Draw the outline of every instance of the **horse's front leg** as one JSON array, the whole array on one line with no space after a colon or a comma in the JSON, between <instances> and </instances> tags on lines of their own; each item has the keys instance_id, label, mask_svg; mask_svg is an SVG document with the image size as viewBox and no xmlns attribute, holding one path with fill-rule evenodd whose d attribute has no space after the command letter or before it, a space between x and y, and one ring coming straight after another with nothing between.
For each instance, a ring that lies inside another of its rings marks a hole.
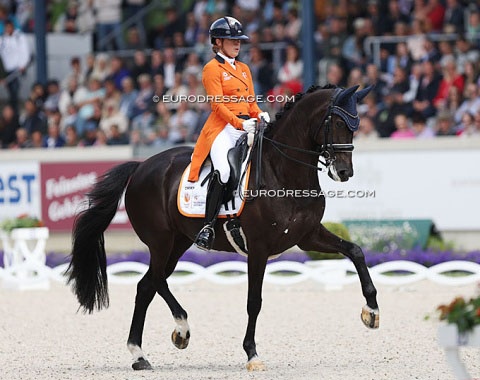
<instances>
[{"instance_id":1,"label":"horse's front leg","mask_svg":"<svg viewBox=\"0 0 480 380\"><path fill-rule=\"evenodd\" d=\"M260 371L265 370L265 365L258 357L256 349L255 336L256 323L258 315L261 309L262 299L262 288L264 275L267 261L267 257L263 258L257 258L250 252L248 260L248 296L247 303L248 323L245 337L243 343L243 347L247 355L248 359L246 366L248 371Z\"/></svg>"},{"instance_id":2,"label":"horse's front leg","mask_svg":"<svg viewBox=\"0 0 480 380\"><path fill-rule=\"evenodd\" d=\"M363 252L359 246L353 243L344 240L329 231L321 224L316 232L305 237L298 245L302 250L311 250L329 253L342 253L352 261L358 273L362 288L363 294L368 304L362 308L361 318L364 324L369 328L379 328L379 311L376 297L377 292L370 276Z\"/></svg>"}]
</instances>

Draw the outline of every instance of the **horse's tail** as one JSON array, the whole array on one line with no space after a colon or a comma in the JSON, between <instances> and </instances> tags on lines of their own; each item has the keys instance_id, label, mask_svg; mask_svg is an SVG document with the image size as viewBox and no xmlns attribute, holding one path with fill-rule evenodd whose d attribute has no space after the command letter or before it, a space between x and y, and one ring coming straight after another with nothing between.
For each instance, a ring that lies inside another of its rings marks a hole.
<instances>
[{"instance_id":1,"label":"horse's tail","mask_svg":"<svg viewBox=\"0 0 480 380\"><path fill-rule=\"evenodd\" d=\"M79 213L75 219L72 236L72 248L71 261L67 270L68 282L72 284L73 290L84 312L92 313L94 309L100 310L109 306L108 285L106 267L106 254L104 244L104 232L112 220L117 210L119 202L131 176L135 171L140 163L131 161L117 166L111 169L98 179L92 190L87 194L89 207Z\"/></svg>"}]
</instances>

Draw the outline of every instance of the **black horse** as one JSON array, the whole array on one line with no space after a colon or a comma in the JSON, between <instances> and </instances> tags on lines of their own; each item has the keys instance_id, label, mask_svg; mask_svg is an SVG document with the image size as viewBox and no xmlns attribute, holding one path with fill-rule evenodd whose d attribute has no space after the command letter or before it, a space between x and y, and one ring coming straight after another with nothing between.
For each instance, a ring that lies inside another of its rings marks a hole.
<instances>
[{"instance_id":1,"label":"black horse","mask_svg":"<svg viewBox=\"0 0 480 380\"><path fill-rule=\"evenodd\" d=\"M243 343L248 358L247 370L260 370L265 367L257 355L255 337L256 321L261 308L262 285L267 261L270 256L278 254L296 245L302 249L343 254L352 260L358 273L366 303L362 310L361 319L368 328L378 328L379 314L375 288L370 277L361 247L341 239L324 228L321 223L325 208L325 199L321 194L317 171L321 157L330 177L338 181L347 181L353 174L352 162L353 134L359 122L356 104L369 92L370 87L357 92L358 86L347 89L327 85L321 88L311 88L304 94L297 94L295 102L287 103L264 133L263 140L260 181L266 189L290 191L290 194L315 194L315 196L258 197L246 204L239 218L247 239L248 250L248 297L247 301L248 323ZM147 309L156 292L166 301L177 324L171 338L175 346L182 349L187 347L190 336L186 312L169 290L167 279L173 272L180 257L191 245L202 224L202 220L182 216L177 209L177 191L181 176L190 161L192 151L191 147L178 147L160 153L142 162L129 162L116 166L101 177L88 195L89 206L76 217L73 233L72 259L68 271L68 278L81 306L88 312L108 306L108 295L105 252L103 234L113 218L126 187L125 204L133 228L150 250L151 258L149 269L138 284L132 323L128 339L128 347L134 357L133 369L152 369L141 349L144 324ZM234 251L218 222L214 250ZM254 179L260 168L253 165L250 177ZM259 143L253 154L253 163L260 152Z\"/></svg>"}]
</instances>

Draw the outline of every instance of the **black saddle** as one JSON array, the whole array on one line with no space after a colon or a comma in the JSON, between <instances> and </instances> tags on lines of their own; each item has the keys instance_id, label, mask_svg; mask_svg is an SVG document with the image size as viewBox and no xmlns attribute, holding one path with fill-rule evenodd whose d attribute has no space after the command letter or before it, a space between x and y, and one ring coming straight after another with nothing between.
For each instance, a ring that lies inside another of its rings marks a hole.
<instances>
[{"instance_id":1,"label":"black saddle","mask_svg":"<svg viewBox=\"0 0 480 380\"><path fill-rule=\"evenodd\" d=\"M226 203L230 201L234 198L234 191L237 190L241 177L242 173L241 172L242 162L246 159L248 152L249 147L247 143L248 139L247 134L243 134L237 141L235 146L229 150L227 154L227 158L230 168L230 175L226 185L225 193L223 203ZM213 164L211 171L207 177L202 181L201 186L203 186L206 182L211 180L212 175L214 171Z\"/></svg>"},{"instance_id":2,"label":"black saddle","mask_svg":"<svg viewBox=\"0 0 480 380\"><path fill-rule=\"evenodd\" d=\"M227 157L228 162L230 166L230 176L226 186L225 197L224 202L229 202L232 198L233 200L234 192L238 188L242 173L241 172L242 163L246 158L248 152L247 135L245 132L237 141L235 147L231 148L228 152Z\"/></svg>"}]
</instances>

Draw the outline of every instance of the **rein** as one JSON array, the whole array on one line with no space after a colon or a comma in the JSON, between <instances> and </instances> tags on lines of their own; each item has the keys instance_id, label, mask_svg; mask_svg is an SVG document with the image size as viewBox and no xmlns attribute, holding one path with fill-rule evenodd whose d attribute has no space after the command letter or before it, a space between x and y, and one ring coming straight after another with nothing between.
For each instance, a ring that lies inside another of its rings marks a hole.
<instances>
[{"instance_id":1,"label":"rein","mask_svg":"<svg viewBox=\"0 0 480 380\"><path fill-rule=\"evenodd\" d=\"M318 150L308 150L281 143L267 137L263 136L263 139L269 141L276 150L284 157L292 161L300 164L307 167L314 169L318 171L323 171L335 161L335 157L332 158L328 157L329 158L324 157L328 161L322 162L320 159L320 155L323 154ZM305 162L297 159L289 155L281 150L280 148L284 148L288 149L302 153L317 156L319 156L318 162L323 165L323 167L319 167Z\"/></svg>"},{"instance_id":2,"label":"rein","mask_svg":"<svg viewBox=\"0 0 480 380\"><path fill-rule=\"evenodd\" d=\"M344 152L352 152L354 148L353 144L333 143L333 134L331 129L332 115L336 100L342 89L335 89L330 101L324 122L319 125L315 132L313 137L315 142L323 124L324 128L324 144L317 146L315 150L309 150L281 143L265 136L266 123L262 120L256 133L253 148L258 144L258 153L256 159L256 170L255 186L260 189L263 185L261 184L262 172L262 156L263 140L270 142L277 152L287 159L320 172L328 171L331 166L335 162L336 158L335 153ZM318 156L318 162L316 166L295 158L281 150L281 148L287 149L309 155ZM319 158L321 157L325 160L323 161ZM318 166L319 162L322 166Z\"/></svg>"}]
</instances>

